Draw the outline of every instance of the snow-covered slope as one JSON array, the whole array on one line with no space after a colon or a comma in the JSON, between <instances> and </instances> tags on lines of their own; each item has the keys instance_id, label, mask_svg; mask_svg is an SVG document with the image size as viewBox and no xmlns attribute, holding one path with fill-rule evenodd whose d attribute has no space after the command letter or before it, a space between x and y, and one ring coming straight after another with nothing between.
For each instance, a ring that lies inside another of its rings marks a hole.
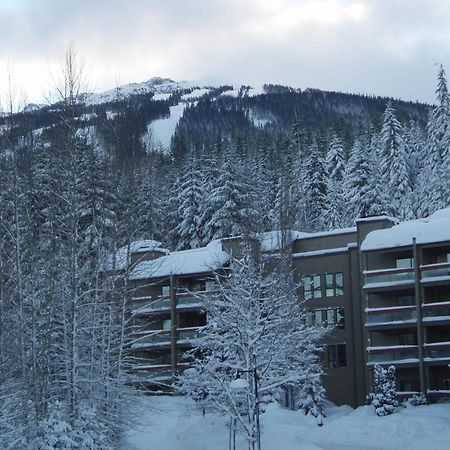
<instances>
[{"instance_id":1,"label":"snow-covered slope","mask_svg":"<svg viewBox=\"0 0 450 450\"><path fill-rule=\"evenodd\" d=\"M145 94L153 93L158 96L155 100L165 99L173 93L184 89L188 89L192 87L192 83L186 81L176 82L169 78L154 77L149 80L141 83L132 83L123 85L97 94L95 93L88 93L83 95L82 98L83 102L87 105L95 105L114 101L124 99L132 95Z\"/></svg>"}]
</instances>

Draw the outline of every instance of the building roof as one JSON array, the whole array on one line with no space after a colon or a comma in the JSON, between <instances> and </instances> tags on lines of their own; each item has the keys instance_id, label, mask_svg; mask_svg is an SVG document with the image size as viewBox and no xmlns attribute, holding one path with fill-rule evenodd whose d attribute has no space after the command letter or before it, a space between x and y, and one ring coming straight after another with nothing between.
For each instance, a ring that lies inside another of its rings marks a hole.
<instances>
[{"instance_id":1,"label":"building roof","mask_svg":"<svg viewBox=\"0 0 450 450\"><path fill-rule=\"evenodd\" d=\"M201 248L172 252L165 256L149 261L143 261L136 266L131 273L130 279L137 280L151 278L160 278L167 277L171 275L187 275L211 272L221 267L231 259L230 254L222 250L222 246L220 241L216 240Z\"/></svg>"},{"instance_id":2,"label":"building roof","mask_svg":"<svg viewBox=\"0 0 450 450\"><path fill-rule=\"evenodd\" d=\"M117 250L114 259L114 255L108 255L106 259L105 268L107 270L123 270L127 267L128 259L131 254L136 254L152 251L156 251L167 255L170 251L162 247L162 243L155 240L147 239L145 240L139 240L131 242L130 244L122 247Z\"/></svg>"},{"instance_id":3,"label":"building roof","mask_svg":"<svg viewBox=\"0 0 450 450\"><path fill-rule=\"evenodd\" d=\"M403 222L395 225L391 228L373 231L367 235L361 246L361 251L369 251L392 248L410 246L413 244L413 238L416 238L417 244L435 243L440 242L450 241L450 207L437 211L427 218L420 219Z\"/></svg>"}]
</instances>

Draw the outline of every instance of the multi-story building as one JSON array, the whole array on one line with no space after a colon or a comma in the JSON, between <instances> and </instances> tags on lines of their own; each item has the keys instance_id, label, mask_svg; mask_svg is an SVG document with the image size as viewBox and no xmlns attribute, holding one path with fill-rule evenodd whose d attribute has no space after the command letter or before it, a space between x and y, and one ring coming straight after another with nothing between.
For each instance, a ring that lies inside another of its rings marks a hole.
<instances>
[{"instance_id":1,"label":"multi-story building","mask_svg":"<svg viewBox=\"0 0 450 450\"><path fill-rule=\"evenodd\" d=\"M363 289L365 300L365 328L367 343L367 366L371 367L378 363L385 365L392 364L396 366L399 395L408 395L421 392L431 397L450 395L450 209L436 212L431 218L401 223L388 230L375 231L369 234L361 246L363 277Z\"/></svg>"},{"instance_id":2,"label":"multi-story building","mask_svg":"<svg viewBox=\"0 0 450 450\"><path fill-rule=\"evenodd\" d=\"M355 227L317 233L293 232L289 234L293 262L294 278L300 287L299 299L306 307L309 322L332 328L324 341L325 386L330 399L338 404L362 405L371 389L371 369L375 364L396 365L399 396L422 392L430 396L450 395L450 262L450 209L437 212L428 219L399 223L396 219L385 216L357 220ZM195 292L215 289L211 271L222 269L239 248L240 237L233 237L214 242L203 248L169 253L152 240L134 246L132 258L134 265L131 277L134 288L132 307L136 334L132 345L136 356L135 381L152 389L161 390L169 389L174 374L188 367L183 354L190 346L190 340L205 323L206 316ZM276 253L279 249L280 232L262 234L256 241L263 253Z\"/></svg>"}]
</instances>

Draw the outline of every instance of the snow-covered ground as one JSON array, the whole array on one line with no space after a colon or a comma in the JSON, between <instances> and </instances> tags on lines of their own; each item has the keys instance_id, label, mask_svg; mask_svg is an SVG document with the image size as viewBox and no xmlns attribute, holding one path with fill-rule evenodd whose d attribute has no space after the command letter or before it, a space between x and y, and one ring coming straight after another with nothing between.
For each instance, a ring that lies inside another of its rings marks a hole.
<instances>
[{"instance_id":1,"label":"snow-covered ground","mask_svg":"<svg viewBox=\"0 0 450 450\"><path fill-rule=\"evenodd\" d=\"M301 412L286 410L274 404L268 407L266 413L262 415L262 450L269 450L436 450L448 450L450 446L450 404L445 404L406 408L391 416L379 417L375 415L372 407L366 406L354 410L348 406L330 407L323 427L318 427L313 418L304 416ZM210 414L204 416L192 401L178 397L144 397L142 401L141 425L128 433L121 447L125 450L228 450L228 430L226 426L226 418ZM239 450L247 448L244 440L238 436L236 448Z\"/></svg>"}]
</instances>

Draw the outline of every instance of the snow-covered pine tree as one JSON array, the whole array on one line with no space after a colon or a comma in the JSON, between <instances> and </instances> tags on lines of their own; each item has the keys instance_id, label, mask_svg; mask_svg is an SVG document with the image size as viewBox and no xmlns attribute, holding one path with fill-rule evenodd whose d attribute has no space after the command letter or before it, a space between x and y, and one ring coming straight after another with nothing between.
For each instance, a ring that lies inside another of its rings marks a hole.
<instances>
[{"instance_id":1,"label":"snow-covered pine tree","mask_svg":"<svg viewBox=\"0 0 450 450\"><path fill-rule=\"evenodd\" d=\"M369 399L372 405L375 409L376 414L379 416L389 415L394 413L398 403L396 392L396 371L395 366L390 366L386 369L379 365L375 365L373 371L373 393L369 394Z\"/></svg>"},{"instance_id":2,"label":"snow-covered pine tree","mask_svg":"<svg viewBox=\"0 0 450 450\"><path fill-rule=\"evenodd\" d=\"M218 177L213 181L212 190L206 199L207 204L205 210L211 209L212 212L210 220L205 224L205 235L214 239L229 236L246 235L254 233L260 229L261 219L260 214L254 207L255 202L252 187L248 181L243 178L242 172L232 160L232 155L229 151L219 171Z\"/></svg>"},{"instance_id":3,"label":"snow-covered pine tree","mask_svg":"<svg viewBox=\"0 0 450 450\"><path fill-rule=\"evenodd\" d=\"M305 178L305 192L307 200L306 209L307 207L307 216L309 220L309 227L313 230L319 230L323 226L324 220L324 215L326 211L326 196L327 192L325 163L318 145L317 140L314 140L310 148L309 155L306 165Z\"/></svg>"},{"instance_id":4,"label":"snow-covered pine tree","mask_svg":"<svg viewBox=\"0 0 450 450\"><path fill-rule=\"evenodd\" d=\"M354 219L367 217L371 208L370 197L370 173L371 169L367 151L367 141L362 137L358 137L355 141L350 153L348 163L346 167L344 181L344 190L347 207L347 217Z\"/></svg>"},{"instance_id":5,"label":"snow-covered pine tree","mask_svg":"<svg viewBox=\"0 0 450 450\"><path fill-rule=\"evenodd\" d=\"M450 189L448 181L448 174L450 170L450 100L444 68L440 66L438 74L438 86L436 92L438 103L436 107L430 112L427 127L427 140L426 153L423 159L419 190L419 209L420 215L425 216L430 214L440 208L448 206L450 199Z\"/></svg>"},{"instance_id":6,"label":"snow-covered pine tree","mask_svg":"<svg viewBox=\"0 0 450 450\"><path fill-rule=\"evenodd\" d=\"M319 340L325 332L323 328L306 326L305 313L297 301L294 288L281 267L273 266L268 275L266 266L252 243L246 243L242 249L242 258L233 260L228 271L216 274L217 294L203 298L208 316L208 324L203 328L200 337L193 342L192 355L197 356L190 370L180 377L180 388L182 392L201 402L204 407L212 408L228 416L237 422L248 439L250 449L255 449L257 438L257 410L262 399L271 397L284 386L293 386L308 398L303 399L305 410L319 415L323 392L318 386L312 386L311 380L319 381L322 371L317 353ZM255 383L258 383L259 398L256 398Z\"/></svg>"},{"instance_id":7,"label":"snow-covered pine tree","mask_svg":"<svg viewBox=\"0 0 450 450\"><path fill-rule=\"evenodd\" d=\"M339 136L334 135L331 141L325 160L325 168L327 176L326 181L326 203L324 215L324 221L328 229L333 229L343 227L347 223L346 212L346 201L344 193L345 160L343 143Z\"/></svg>"},{"instance_id":8,"label":"snow-covered pine tree","mask_svg":"<svg viewBox=\"0 0 450 450\"><path fill-rule=\"evenodd\" d=\"M179 205L178 212L179 222L176 228L176 232L179 237L177 249L184 249L200 247L204 240L201 220L202 212L202 206L205 194L203 188L204 180L203 173L196 159L189 159L185 167L186 172L182 175L180 189L177 202Z\"/></svg>"},{"instance_id":9,"label":"snow-covered pine tree","mask_svg":"<svg viewBox=\"0 0 450 450\"><path fill-rule=\"evenodd\" d=\"M412 213L411 198L411 190L407 160L406 147L403 138L403 132L402 127L397 118L391 101L389 101L383 116L383 126L380 135L380 173L382 180L383 186L387 186L386 196L389 197L390 213L403 219L411 218Z\"/></svg>"}]
</instances>

